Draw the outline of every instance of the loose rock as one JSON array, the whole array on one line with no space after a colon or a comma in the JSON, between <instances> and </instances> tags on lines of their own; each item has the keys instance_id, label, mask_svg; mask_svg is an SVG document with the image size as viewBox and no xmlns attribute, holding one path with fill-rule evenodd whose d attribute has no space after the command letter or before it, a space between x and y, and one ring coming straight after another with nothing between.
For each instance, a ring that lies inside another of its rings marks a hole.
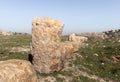
<instances>
[{"instance_id":1,"label":"loose rock","mask_svg":"<svg viewBox=\"0 0 120 82\"><path fill-rule=\"evenodd\" d=\"M34 68L31 64L31 63L25 60L24 60L10 59L12 60L0 61L0 82L36 82L37 81L36 78L36 74Z\"/></svg>"}]
</instances>

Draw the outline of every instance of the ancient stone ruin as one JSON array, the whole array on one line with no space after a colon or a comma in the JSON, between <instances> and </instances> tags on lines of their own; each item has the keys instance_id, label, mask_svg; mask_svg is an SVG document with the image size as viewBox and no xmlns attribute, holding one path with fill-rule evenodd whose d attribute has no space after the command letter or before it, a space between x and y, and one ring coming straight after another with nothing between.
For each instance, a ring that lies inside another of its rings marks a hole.
<instances>
[{"instance_id":1,"label":"ancient stone ruin","mask_svg":"<svg viewBox=\"0 0 120 82\"><path fill-rule=\"evenodd\" d=\"M83 47L87 47L87 44L83 42L85 42L89 39L87 37L83 36L77 35L73 33L74 34L70 34L68 39L69 41L70 42L74 42L72 43L76 44L75 47L75 51L79 50L78 49L78 48Z\"/></svg>"},{"instance_id":2,"label":"ancient stone ruin","mask_svg":"<svg viewBox=\"0 0 120 82\"><path fill-rule=\"evenodd\" d=\"M74 52L78 50L80 42L78 42L78 41L79 41L87 39L88 38L83 37L73 36L71 39L71 40L74 39L77 40L77 41L77 42L75 41L69 41L61 42L61 37L64 24L61 22L57 20L55 20L51 18L34 18L32 22L32 35L31 52L32 57L33 55L33 60L32 62L36 70L41 73L50 73L52 72L61 70L64 66L65 61L70 58L72 57L73 53ZM80 39L78 40L77 39Z\"/></svg>"},{"instance_id":3,"label":"ancient stone ruin","mask_svg":"<svg viewBox=\"0 0 120 82\"><path fill-rule=\"evenodd\" d=\"M31 53L33 57L33 62L32 62L36 70L40 72L41 73L51 73L49 72L57 71L63 68L63 63L60 45L61 37L62 30L64 25L63 23L57 20L54 20L50 18L34 18L32 24L32 49Z\"/></svg>"},{"instance_id":4,"label":"ancient stone ruin","mask_svg":"<svg viewBox=\"0 0 120 82\"><path fill-rule=\"evenodd\" d=\"M34 18L32 22L32 35L31 52L32 57L33 55L33 60L32 62L36 70L41 73L50 73L52 72L61 70L64 66L64 62L68 59L72 57L73 53L74 52L78 50L79 46L80 43L75 41L69 41L61 42L61 37L64 24L61 22L57 20L55 20L51 18ZM75 36L71 38L77 39L78 38L75 38L79 36Z\"/></svg>"},{"instance_id":5,"label":"ancient stone ruin","mask_svg":"<svg viewBox=\"0 0 120 82\"><path fill-rule=\"evenodd\" d=\"M32 65L29 61L24 60L10 59L12 60L0 61L0 82L36 82L37 81L36 74L36 73L33 66Z\"/></svg>"},{"instance_id":6,"label":"ancient stone ruin","mask_svg":"<svg viewBox=\"0 0 120 82\"><path fill-rule=\"evenodd\" d=\"M78 45L79 47L78 43L67 41L63 42L61 42L61 48L62 56L65 56L63 57L65 60L71 58L72 57L74 52L78 50Z\"/></svg>"}]
</instances>

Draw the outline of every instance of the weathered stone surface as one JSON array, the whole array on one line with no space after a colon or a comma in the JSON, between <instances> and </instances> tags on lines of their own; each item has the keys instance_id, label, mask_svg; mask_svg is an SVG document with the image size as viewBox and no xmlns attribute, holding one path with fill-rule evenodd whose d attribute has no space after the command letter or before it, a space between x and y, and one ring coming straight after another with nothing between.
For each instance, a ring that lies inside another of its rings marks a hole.
<instances>
[{"instance_id":1,"label":"weathered stone surface","mask_svg":"<svg viewBox=\"0 0 120 82\"><path fill-rule=\"evenodd\" d=\"M4 36L9 36L14 34L11 32L7 32L1 31L0 34L2 34Z\"/></svg>"},{"instance_id":2,"label":"weathered stone surface","mask_svg":"<svg viewBox=\"0 0 120 82\"><path fill-rule=\"evenodd\" d=\"M74 45L76 48L75 47L76 50L76 51L80 48L82 47L83 48L88 46L88 44L84 43L89 39L87 37L73 34L69 35L68 41L69 39L69 41L74 43Z\"/></svg>"},{"instance_id":3,"label":"weathered stone surface","mask_svg":"<svg viewBox=\"0 0 120 82\"><path fill-rule=\"evenodd\" d=\"M63 27L64 24L61 22L57 20L55 20L51 18L34 18L32 22L32 44L31 53L33 57L33 62L35 69L41 73L49 73L55 71L57 71L63 68L63 62L60 47L61 35Z\"/></svg>"},{"instance_id":4,"label":"weathered stone surface","mask_svg":"<svg viewBox=\"0 0 120 82\"><path fill-rule=\"evenodd\" d=\"M93 33L86 32L88 33L83 33L79 35L87 37L90 39L94 41L101 41L108 38L108 35L106 35L110 33L105 32L107 33L99 32L91 32Z\"/></svg>"},{"instance_id":5,"label":"weathered stone surface","mask_svg":"<svg viewBox=\"0 0 120 82\"><path fill-rule=\"evenodd\" d=\"M88 38L83 36L76 36L75 34L71 34L69 37L69 41L77 42L78 43L82 43L88 40Z\"/></svg>"},{"instance_id":6,"label":"weathered stone surface","mask_svg":"<svg viewBox=\"0 0 120 82\"><path fill-rule=\"evenodd\" d=\"M36 82L36 76L35 71L33 67L30 62L23 60L11 59L13 60L1 61L0 62L0 82Z\"/></svg>"},{"instance_id":7,"label":"weathered stone surface","mask_svg":"<svg viewBox=\"0 0 120 82\"><path fill-rule=\"evenodd\" d=\"M37 81L38 82L57 82L55 77L53 76L47 76L45 77L39 77Z\"/></svg>"},{"instance_id":8,"label":"weathered stone surface","mask_svg":"<svg viewBox=\"0 0 120 82\"><path fill-rule=\"evenodd\" d=\"M65 59L68 59L72 57L74 52L78 50L79 46L79 44L75 42L65 41L66 42L61 42L61 47L62 55L65 56Z\"/></svg>"},{"instance_id":9,"label":"weathered stone surface","mask_svg":"<svg viewBox=\"0 0 120 82\"><path fill-rule=\"evenodd\" d=\"M26 46L22 47L12 47L10 50L10 52L29 52L30 50L30 48Z\"/></svg>"}]
</instances>

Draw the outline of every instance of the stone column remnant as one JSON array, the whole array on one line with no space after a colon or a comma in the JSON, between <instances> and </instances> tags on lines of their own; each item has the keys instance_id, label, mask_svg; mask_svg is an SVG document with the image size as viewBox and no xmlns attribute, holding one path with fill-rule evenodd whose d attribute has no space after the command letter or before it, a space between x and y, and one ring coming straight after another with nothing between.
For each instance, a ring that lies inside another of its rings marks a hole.
<instances>
[{"instance_id":1,"label":"stone column remnant","mask_svg":"<svg viewBox=\"0 0 120 82\"><path fill-rule=\"evenodd\" d=\"M32 22L32 44L31 44L32 46L31 53L33 57L33 61L32 62L36 70L41 73L50 73L54 71L58 71L63 68L63 63L60 45L62 31L64 24L61 22L57 20L55 20L51 18L34 18Z\"/></svg>"}]
</instances>

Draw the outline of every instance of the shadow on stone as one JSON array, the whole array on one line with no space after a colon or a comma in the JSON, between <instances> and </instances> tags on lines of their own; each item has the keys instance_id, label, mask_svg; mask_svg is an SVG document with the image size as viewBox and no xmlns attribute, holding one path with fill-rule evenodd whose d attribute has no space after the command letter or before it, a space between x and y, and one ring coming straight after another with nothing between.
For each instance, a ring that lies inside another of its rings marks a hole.
<instances>
[{"instance_id":1,"label":"shadow on stone","mask_svg":"<svg viewBox=\"0 0 120 82\"><path fill-rule=\"evenodd\" d=\"M33 62L33 57L30 53L28 56L28 59L33 65L32 60Z\"/></svg>"}]
</instances>

